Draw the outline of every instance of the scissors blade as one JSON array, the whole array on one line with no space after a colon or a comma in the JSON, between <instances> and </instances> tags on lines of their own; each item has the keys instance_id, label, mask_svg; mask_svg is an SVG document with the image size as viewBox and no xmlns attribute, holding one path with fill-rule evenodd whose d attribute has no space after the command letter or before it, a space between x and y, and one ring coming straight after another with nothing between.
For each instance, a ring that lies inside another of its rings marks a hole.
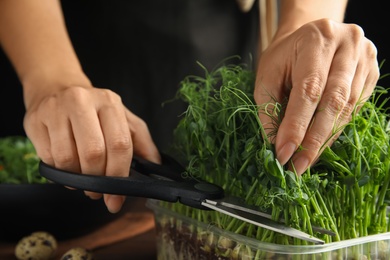
<instances>
[{"instance_id":1,"label":"scissors blade","mask_svg":"<svg viewBox=\"0 0 390 260\"><path fill-rule=\"evenodd\" d=\"M213 200L215 201L219 204L226 207L236 209L240 211L248 212L248 213L261 216L268 219L272 219L272 215L271 214L253 209L247 206L241 206L240 204L244 203L240 199L233 197L226 197L221 200ZM336 233L330 230L320 227L316 226L312 226L313 231L332 236L336 236ZM278 222L283 223L285 223L285 219L282 218L278 220Z\"/></svg>"},{"instance_id":2,"label":"scissors blade","mask_svg":"<svg viewBox=\"0 0 390 260\"><path fill-rule=\"evenodd\" d=\"M293 228L279 223L268 218L257 214L253 214L248 212L239 210L222 205L216 201L206 199L202 202L202 206L209 208L222 213L244 221L275 232L288 235L294 237L317 244L324 244L324 241L299 230Z\"/></svg>"}]
</instances>

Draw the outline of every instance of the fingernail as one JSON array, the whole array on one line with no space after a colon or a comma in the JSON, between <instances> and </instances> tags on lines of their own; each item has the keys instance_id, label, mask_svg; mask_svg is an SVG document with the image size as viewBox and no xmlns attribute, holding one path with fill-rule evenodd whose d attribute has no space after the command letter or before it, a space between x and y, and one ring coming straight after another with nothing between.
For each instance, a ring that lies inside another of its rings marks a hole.
<instances>
[{"instance_id":1,"label":"fingernail","mask_svg":"<svg viewBox=\"0 0 390 260\"><path fill-rule=\"evenodd\" d=\"M102 196L102 194L91 192L85 192L85 193L89 198L93 200L97 200L101 198Z\"/></svg>"},{"instance_id":2,"label":"fingernail","mask_svg":"<svg viewBox=\"0 0 390 260\"><path fill-rule=\"evenodd\" d=\"M309 165L309 160L305 157L304 156L302 157L303 156L299 157L295 160L294 159L293 164L297 174L300 175L302 175L308 167Z\"/></svg>"},{"instance_id":3,"label":"fingernail","mask_svg":"<svg viewBox=\"0 0 390 260\"><path fill-rule=\"evenodd\" d=\"M123 197L118 195L108 195L106 202L107 209L112 213L115 213L119 212L122 206L123 202Z\"/></svg>"},{"instance_id":4,"label":"fingernail","mask_svg":"<svg viewBox=\"0 0 390 260\"><path fill-rule=\"evenodd\" d=\"M285 165L294 153L296 151L297 147L294 143L290 142L289 142L282 146L282 147L277 155L277 157L279 161L282 165Z\"/></svg>"}]
</instances>

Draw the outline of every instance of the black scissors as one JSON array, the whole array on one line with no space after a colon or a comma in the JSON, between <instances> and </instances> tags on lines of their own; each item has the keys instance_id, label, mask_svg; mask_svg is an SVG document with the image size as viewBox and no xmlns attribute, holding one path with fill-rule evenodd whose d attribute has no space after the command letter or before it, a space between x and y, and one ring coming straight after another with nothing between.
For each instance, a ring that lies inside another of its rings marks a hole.
<instances>
[{"instance_id":1,"label":"black scissors","mask_svg":"<svg viewBox=\"0 0 390 260\"><path fill-rule=\"evenodd\" d=\"M131 168L131 173L129 177L112 177L82 174L75 173L58 169L46 164L41 160L39 166L39 171L42 176L56 183L71 187L78 189L101 193L150 198L171 202L178 202L196 208L202 209L215 210L261 227L318 244L324 244L324 241L306 233L288 226L283 223L272 220L271 215L267 213L254 210L244 204L241 199L225 196L223 188L215 184L189 177L185 173L185 168L174 159L166 154L161 153L162 160L162 164L157 164L135 156L132 161ZM329 235L336 235L332 231L318 227L313 227L314 230Z\"/></svg>"}]
</instances>

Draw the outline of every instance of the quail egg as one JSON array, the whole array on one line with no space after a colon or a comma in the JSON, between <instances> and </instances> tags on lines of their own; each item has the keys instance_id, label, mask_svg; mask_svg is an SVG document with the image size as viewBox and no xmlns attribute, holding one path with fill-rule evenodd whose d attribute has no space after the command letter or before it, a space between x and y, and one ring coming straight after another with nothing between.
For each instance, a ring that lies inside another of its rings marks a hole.
<instances>
[{"instance_id":1,"label":"quail egg","mask_svg":"<svg viewBox=\"0 0 390 260\"><path fill-rule=\"evenodd\" d=\"M93 260L94 258L92 253L90 250L80 247L76 247L67 251L61 258L61 260Z\"/></svg>"},{"instance_id":2,"label":"quail egg","mask_svg":"<svg viewBox=\"0 0 390 260\"><path fill-rule=\"evenodd\" d=\"M55 237L51 234L47 232L43 231L32 232L31 236L37 236L48 241L45 243L51 243L52 249L53 247L55 251L57 248L57 241Z\"/></svg>"},{"instance_id":3,"label":"quail egg","mask_svg":"<svg viewBox=\"0 0 390 260\"><path fill-rule=\"evenodd\" d=\"M26 236L19 240L15 248L15 255L17 259L22 260L44 260L51 259L54 255L57 248L57 242L55 238L50 234L46 232L40 231L39 232L35 232L28 236Z\"/></svg>"}]
</instances>

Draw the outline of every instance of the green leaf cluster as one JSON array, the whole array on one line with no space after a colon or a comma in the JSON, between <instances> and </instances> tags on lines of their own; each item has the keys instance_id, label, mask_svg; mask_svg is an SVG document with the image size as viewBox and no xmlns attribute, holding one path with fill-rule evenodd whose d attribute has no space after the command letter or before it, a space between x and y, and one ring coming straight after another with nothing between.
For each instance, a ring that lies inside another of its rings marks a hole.
<instances>
[{"instance_id":1,"label":"green leaf cluster","mask_svg":"<svg viewBox=\"0 0 390 260\"><path fill-rule=\"evenodd\" d=\"M254 72L244 64L236 65L222 64L213 71L205 71L204 77L188 76L181 83L177 98L186 101L188 106L174 132L175 139L171 153L187 167L187 178L199 178L221 185L228 194L239 197L247 204L260 210L270 212L275 220L283 218L287 224L330 242L348 239L389 231L390 227L386 212L390 177L390 139L389 121L384 103L378 104L379 97L387 90L378 87L371 99L357 105L350 123L334 129L334 134L341 131L340 135L331 147L324 146L324 151L318 162L301 176L281 165L275 157L274 147L258 117L258 113L267 113L277 127L283 115L285 105L274 102L260 106L255 103L253 95L255 76ZM165 205L175 211L198 220L218 226L224 229L269 242L281 244L307 244L307 242L291 238L212 211L203 211L176 204L166 203ZM320 234L313 230L314 225L334 231L336 236Z\"/></svg>"},{"instance_id":2,"label":"green leaf cluster","mask_svg":"<svg viewBox=\"0 0 390 260\"><path fill-rule=\"evenodd\" d=\"M39 164L39 160L34 147L28 138L23 136L8 136L6 137L0 138L0 183L17 184L22 184L45 183L48 181L44 177L40 176L38 169Z\"/></svg>"}]
</instances>

